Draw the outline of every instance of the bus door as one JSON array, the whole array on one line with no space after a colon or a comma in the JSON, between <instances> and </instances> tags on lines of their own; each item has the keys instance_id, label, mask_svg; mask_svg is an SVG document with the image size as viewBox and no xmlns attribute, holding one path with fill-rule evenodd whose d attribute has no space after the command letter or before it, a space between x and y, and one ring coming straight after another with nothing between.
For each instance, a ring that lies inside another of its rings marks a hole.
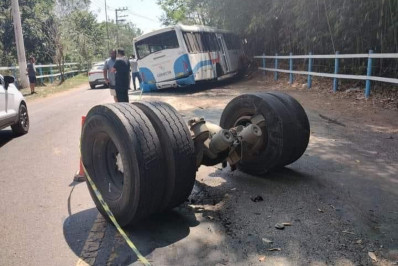
<instances>
[{"instance_id":1,"label":"bus door","mask_svg":"<svg viewBox=\"0 0 398 266\"><path fill-rule=\"evenodd\" d=\"M226 74L231 71L230 70L231 68L227 52L227 48L222 34L218 33L216 33L217 40L220 50L221 55L220 62L223 69L223 74Z\"/></svg>"}]
</instances>

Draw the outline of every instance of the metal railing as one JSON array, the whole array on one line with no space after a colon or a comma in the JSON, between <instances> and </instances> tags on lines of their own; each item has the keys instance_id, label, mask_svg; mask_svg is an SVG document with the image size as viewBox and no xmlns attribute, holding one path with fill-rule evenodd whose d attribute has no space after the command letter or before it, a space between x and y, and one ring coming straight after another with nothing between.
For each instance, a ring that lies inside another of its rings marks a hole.
<instances>
[{"instance_id":1,"label":"metal railing","mask_svg":"<svg viewBox=\"0 0 398 266\"><path fill-rule=\"evenodd\" d=\"M40 74L35 77L43 84L47 79L49 83L53 83L57 78L61 76L61 74L58 69L58 65L54 64L48 64L44 65L40 64L35 64L36 71ZM64 65L65 69L64 74L66 78L70 77L78 73L85 72L88 70L86 69L80 69L78 63L65 63ZM16 77L15 85L18 86L19 70L18 72L19 66L12 66L10 67L0 67L0 73L3 72L10 74Z\"/></svg>"},{"instance_id":2,"label":"metal railing","mask_svg":"<svg viewBox=\"0 0 398 266\"><path fill-rule=\"evenodd\" d=\"M262 59L262 66L257 69L261 70L274 72L274 79L278 80L278 72L291 74L289 76L289 83L292 84L294 79L294 74L307 75L307 87L311 89L312 81L312 76L333 78L333 90L335 93L338 89L338 79L366 80L365 95L366 99L370 96L371 86L371 81L375 81L398 84L398 78L392 78L382 77L376 76L372 76L372 59L398 59L398 53L385 53L375 54L371 49L368 54L339 54L339 53L328 55L312 55L312 52L307 55L293 55L293 54L281 56L277 54L274 56L267 56L264 54L261 56L254 56L255 59ZM361 75L339 74L339 59L353 59L356 58L367 58L367 75ZM334 73L328 73L314 72L312 71L314 59L335 59L334 69ZM293 70L293 59L308 59L308 71L297 71ZM278 59L285 59L289 60L289 70L278 68ZM266 59L274 59L274 68L270 68L266 67Z\"/></svg>"}]
</instances>

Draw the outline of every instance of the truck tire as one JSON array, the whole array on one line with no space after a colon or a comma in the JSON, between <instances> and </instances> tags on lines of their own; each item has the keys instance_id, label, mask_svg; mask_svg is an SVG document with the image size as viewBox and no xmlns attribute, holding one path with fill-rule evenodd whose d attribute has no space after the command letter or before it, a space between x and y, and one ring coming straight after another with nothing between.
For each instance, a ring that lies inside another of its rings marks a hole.
<instances>
[{"instance_id":1,"label":"truck tire","mask_svg":"<svg viewBox=\"0 0 398 266\"><path fill-rule=\"evenodd\" d=\"M281 100L271 93L258 93L254 94L245 94L237 97L227 104L221 116L220 123L221 127L227 129L240 125L246 125L250 123L250 118L260 113L265 119L265 124L260 126L262 130L263 141L257 154L244 154L237 166L237 168L247 173L257 175L264 175L271 169L282 167L290 163L296 153L294 147L296 141L303 141L296 138L295 130L303 130L297 126L296 117L291 114L291 108L286 106Z\"/></svg>"},{"instance_id":2,"label":"truck tire","mask_svg":"<svg viewBox=\"0 0 398 266\"><path fill-rule=\"evenodd\" d=\"M23 102L22 102L19 107L18 115L18 119L17 123L11 126L13 133L18 136L25 134L29 131L29 119L27 107L25 103Z\"/></svg>"},{"instance_id":3,"label":"truck tire","mask_svg":"<svg viewBox=\"0 0 398 266\"><path fill-rule=\"evenodd\" d=\"M158 101L153 101L149 102L143 101L131 103L141 109L150 120L159 138L165 162L166 174L167 172L166 193L161 208L164 209L176 207L185 201L191 193L194 185L196 172L196 158L194 144L187 126L180 114L170 105L166 103Z\"/></svg>"},{"instance_id":4,"label":"truck tire","mask_svg":"<svg viewBox=\"0 0 398 266\"><path fill-rule=\"evenodd\" d=\"M297 160L302 156L306 149L308 145L310 136L310 126L309 121L307 115L305 111L298 101L292 97L290 95L278 92L269 93L274 96L280 100L289 110L295 124L292 132L295 136L294 137L296 141L291 145L292 151L291 156L286 160L286 165L292 163Z\"/></svg>"},{"instance_id":5,"label":"truck tire","mask_svg":"<svg viewBox=\"0 0 398 266\"><path fill-rule=\"evenodd\" d=\"M116 219L121 226L131 225L143 218L157 212L163 199L164 189L166 185L164 175L164 167L160 143L156 133L150 122L143 112L135 106L127 103L119 103L115 104L99 105L92 108L87 115L82 131L81 142L81 151L82 161L89 175L102 195ZM107 219L108 215L95 195L92 186L87 182L90 193L100 213Z\"/></svg>"}]
</instances>

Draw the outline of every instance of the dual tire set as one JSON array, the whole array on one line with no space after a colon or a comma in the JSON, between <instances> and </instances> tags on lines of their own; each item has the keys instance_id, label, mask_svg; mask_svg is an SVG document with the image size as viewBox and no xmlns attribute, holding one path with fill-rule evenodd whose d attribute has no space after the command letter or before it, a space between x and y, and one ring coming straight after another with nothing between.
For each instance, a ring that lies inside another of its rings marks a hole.
<instances>
[{"instance_id":1,"label":"dual tire set","mask_svg":"<svg viewBox=\"0 0 398 266\"><path fill-rule=\"evenodd\" d=\"M193 188L197 168L195 148L190 132L182 116L169 104L162 102L143 102L119 103L95 106L88 113L82 130L81 143L82 161L88 173L121 226L131 225L146 217L175 207L186 201ZM225 108L221 116L220 127L228 129L241 125L246 126L251 123L251 118L261 114L265 120L259 125L262 130L262 142L256 153L244 154L237 166L241 171L261 176L271 169L285 166L297 160L304 153L309 141L309 124L305 111L295 99L288 95L280 93L260 93L256 94L244 94L233 99ZM104 217L109 217L96 197L92 187L88 184L89 191L98 209Z\"/></svg>"},{"instance_id":2,"label":"dual tire set","mask_svg":"<svg viewBox=\"0 0 398 266\"><path fill-rule=\"evenodd\" d=\"M187 126L182 118L172 106L162 102L137 102L132 104L126 103L119 103L95 106L88 113L82 130L81 145L82 161L88 173L121 226L133 224L143 218L155 213L178 206L186 200L192 191L195 179L196 167L196 159L194 145ZM92 188L88 183L89 191L98 209L104 217L109 217L96 197Z\"/></svg>"}]
</instances>

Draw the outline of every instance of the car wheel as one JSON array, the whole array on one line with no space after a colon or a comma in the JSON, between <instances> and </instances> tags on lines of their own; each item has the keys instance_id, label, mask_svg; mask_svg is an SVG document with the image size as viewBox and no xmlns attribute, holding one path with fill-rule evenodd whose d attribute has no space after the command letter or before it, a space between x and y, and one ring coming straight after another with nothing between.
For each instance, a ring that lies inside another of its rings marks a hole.
<instances>
[{"instance_id":1,"label":"car wheel","mask_svg":"<svg viewBox=\"0 0 398 266\"><path fill-rule=\"evenodd\" d=\"M95 84L91 84L90 82L90 87L91 89L95 89Z\"/></svg>"},{"instance_id":2,"label":"car wheel","mask_svg":"<svg viewBox=\"0 0 398 266\"><path fill-rule=\"evenodd\" d=\"M19 107L18 119L17 123L11 126L12 130L15 135L22 135L27 133L29 129L29 119L27 107L25 103L21 103L21 104Z\"/></svg>"},{"instance_id":3,"label":"car wheel","mask_svg":"<svg viewBox=\"0 0 398 266\"><path fill-rule=\"evenodd\" d=\"M163 200L166 183L164 164L160 142L155 130L146 116L138 107L127 103L112 104L95 106L88 113L82 130L81 143L81 149L82 161L88 174L102 195L116 219L121 226L131 225L144 218L158 211ZM98 209L103 216L108 219L108 215L95 195L91 185L87 182L90 193Z\"/></svg>"},{"instance_id":4,"label":"car wheel","mask_svg":"<svg viewBox=\"0 0 398 266\"><path fill-rule=\"evenodd\" d=\"M166 194L162 208L172 208L177 206L184 202L191 193L194 185L196 172L196 158L194 144L187 126L180 114L169 104L162 102L149 102L142 101L132 103L141 109L149 119L154 127L159 138L162 149L167 175L167 185Z\"/></svg>"},{"instance_id":5,"label":"car wheel","mask_svg":"<svg viewBox=\"0 0 398 266\"><path fill-rule=\"evenodd\" d=\"M245 126L251 123L251 118L257 115L262 115L266 120L259 125L262 130L262 139L257 152L253 154L249 153L243 153L242 157L237 166L241 171L256 175L262 175L274 168L282 167L295 161L303 154L307 146L309 137L309 124L302 123L294 112L299 110L300 116L307 117L303 109L293 107L287 100L291 101L291 97L280 97L281 94L267 93L258 93L256 94L246 94L236 97L225 107L220 120L220 126L227 129L241 125ZM295 105L300 103L295 101Z\"/></svg>"}]
</instances>

